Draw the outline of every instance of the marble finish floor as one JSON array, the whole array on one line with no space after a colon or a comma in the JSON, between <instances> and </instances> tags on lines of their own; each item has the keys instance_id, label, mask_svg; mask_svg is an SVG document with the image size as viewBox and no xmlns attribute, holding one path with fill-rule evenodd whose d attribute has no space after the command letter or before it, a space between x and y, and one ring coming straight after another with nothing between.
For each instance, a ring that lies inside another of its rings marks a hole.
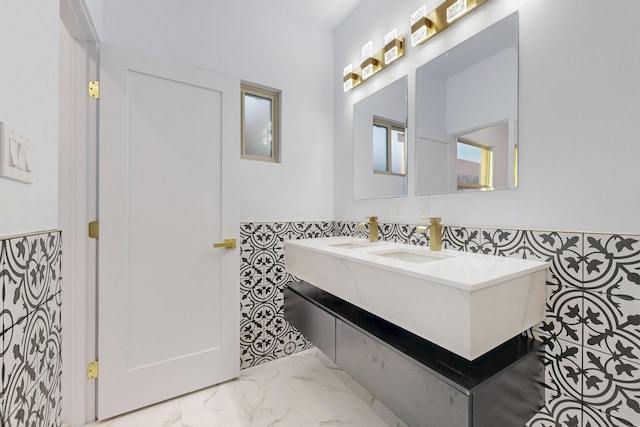
<instances>
[{"instance_id":1,"label":"marble finish floor","mask_svg":"<svg viewBox=\"0 0 640 427\"><path fill-rule=\"evenodd\" d=\"M317 349L312 349L241 371L239 378L225 383L108 420L87 424L86 427L291 427L344 426L383 427L407 427L404 423L347 374L335 365Z\"/></svg>"}]
</instances>

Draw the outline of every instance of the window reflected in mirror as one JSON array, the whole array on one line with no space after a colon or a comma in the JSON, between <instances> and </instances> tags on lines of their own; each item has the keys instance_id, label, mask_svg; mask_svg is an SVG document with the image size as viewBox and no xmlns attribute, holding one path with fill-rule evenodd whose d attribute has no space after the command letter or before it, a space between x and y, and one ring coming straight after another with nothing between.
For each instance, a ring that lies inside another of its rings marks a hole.
<instances>
[{"instance_id":1,"label":"window reflected in mirror","mask_svg":"<svg viewBox=\"0 0 640 427\"><path fill-rule=\"evenodd\" d=\"M475 189L488 190L492 188L493 174L493 152L491 147L463 138L457 138L457 160L456 164L457 178L457 189Z\"/></svg>"},{"instance_id":2,"label":"window reflected in mirror","mask_svg":"<svg viewBox=\"0 0 640 427\"><path fill-rule=\"evenodd\" d=\"M475 190L488 191L496 188L508 188L511 184L511 179L515 175L514 170L517 159L510 155L509 150L510 142L508 121L503 121L495 124L470 131L457 136L457 161L456 165L457 185L457 190Z\"/></svg>"},{"instance_id":3,"label":"window reflected in mirror","mask_svg":"<svg viewBox=\"0 0 640 427\"><path fill-rule=\"evenodd\" d=\"M406 75L353 104L353 188L354 200L396 197L405 197L407 193L407 178L408 174L407 145L407 86L408 78Z\"/></svg>"},{"instance_id":4,"label":"window reflected in mirror","mask_svg":"<svg viewBox=\"0 0 640 427\"><path fill-rule=\"evenodd\" d=\"M382 118L374 117L373 126L373 159L374 173L390 174L404 176L406 173L406 150L405 129L403 124L398 123Z\"/></svg>"}]
</instances>

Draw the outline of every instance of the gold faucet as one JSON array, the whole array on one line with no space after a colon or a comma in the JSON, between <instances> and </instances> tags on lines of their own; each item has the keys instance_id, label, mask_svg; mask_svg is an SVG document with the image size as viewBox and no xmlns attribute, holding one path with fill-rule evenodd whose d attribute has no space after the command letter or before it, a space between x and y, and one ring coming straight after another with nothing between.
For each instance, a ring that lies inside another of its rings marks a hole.
<instances>
[{"instance_id":1,"label":"gold faucet","mask_svg":"<svg viewBox=\"0 0 640 427\"><path fill-rule=\"evenodd\" d=\"M430 245L430 250L435 251L440 251L442 248L442 232L441 217L431 217L430 220L429 233L430 231L430 240L429 247Z\"/></svg>"},{"instance_id":2,"label":"gold faucet","mask_svg":"<svg viewBox=\"0 0 640 427\"><path fill-rule=\"evenodd\" d=\"M376 216L370 216L372 217L368 217L369 221L368 223L369 227L369 238L370 242L377 242L379 239L379 226L378 221L377 223L378 217ZM358 227L360 227L364 228L364 226L368 224L364 222L360 223L358 223Z\"/></svg>"},{"instance_id":3,"label":"gold faucet","mask_svg":"<svg viewBox=\"0 0 640 427\"><path fill-rule=\"evenodd\" d=\"M430 225L417 226L415 229L415 233L422 233L429 229L429 246L431 251L438 251L442 250L442 232L441 217L434 217L430 218L422 218L430 220Z\"/></svg>"}]
</instances>

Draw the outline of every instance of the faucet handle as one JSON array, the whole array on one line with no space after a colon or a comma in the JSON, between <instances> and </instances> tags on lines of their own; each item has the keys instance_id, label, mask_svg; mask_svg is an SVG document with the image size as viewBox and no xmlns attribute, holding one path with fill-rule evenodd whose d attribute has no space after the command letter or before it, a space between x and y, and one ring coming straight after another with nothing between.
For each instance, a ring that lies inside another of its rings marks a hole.
<instances>
[{"instance_id":1,"label":"faucet handle","mask_svg":"<svg viewBox=\"0 0 640 427\"><path fill-rule=\"evenodd\" d=\"M372 216L368 217L365 217L371 222L377 222L378 218L377 216Z\"/></svg>"}]
</instances>

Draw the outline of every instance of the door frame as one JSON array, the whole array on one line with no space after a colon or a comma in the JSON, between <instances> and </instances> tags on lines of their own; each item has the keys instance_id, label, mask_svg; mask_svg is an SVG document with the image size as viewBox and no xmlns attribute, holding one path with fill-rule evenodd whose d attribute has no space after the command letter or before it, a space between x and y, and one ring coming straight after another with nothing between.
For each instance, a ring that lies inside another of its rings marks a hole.
<instances>
[{"instance_id":1,"label":"door frame","mask_svg":"<svg viewBox=\"0 0 640 427\"><path fill-rule=\"evenodd\" d=\"M87 222L97 219L97 164L98 104L87 95L87 81L99 79L98 36L84 0L60 0L61 37L60 69L66 71L60 75L60 106L58 208L59 225L62 232L64 255L62 278L64 282L62 310L63 346L62 408L63 425L79 426L96 419L96 383L86 377L86 364L96 358L96 241L87 237ZM74 39L71 46L62 45L65 30ZM73 79L64 79L67 74Z\"/></svg>"},{"instance_id":2,"label":"door frame","mask_svg":"<svg viewBox=\"0 0 640 427\"><path fill-rule=\"evenodd\" d=\"M61 39L65 28L75 41L73 69L76 84L61 85L59 98L60 110L58 193L58 215L64 249L62 321L63 340L62 413L63 426L79 426L95 421L97 416L97 382L86 378L87 363L97 359L97 240L88 238L87 223L98 219L98 166L99 102L88 97L87 84L89 80L99 80L100 58L99 37L84 0L60 0ZM239 205L225 206L222 215L222 235L235 236L238 232ZM226 141L239 139L239 116L236 128L232 133L225 131L223 138L223 158L229 159L226 164L236 169L239 159L233 145ZM225 179L222 184L222 195L237 194L239 190L237 180ZM238 284L237 268L223 268L223 279ZM223 122L228 124L234 122L228 111L223 111ZM237 95L237 112L238 116L240 99ZM236 256L233 262L239 262Z\"/></svg>"}]
</instances>

